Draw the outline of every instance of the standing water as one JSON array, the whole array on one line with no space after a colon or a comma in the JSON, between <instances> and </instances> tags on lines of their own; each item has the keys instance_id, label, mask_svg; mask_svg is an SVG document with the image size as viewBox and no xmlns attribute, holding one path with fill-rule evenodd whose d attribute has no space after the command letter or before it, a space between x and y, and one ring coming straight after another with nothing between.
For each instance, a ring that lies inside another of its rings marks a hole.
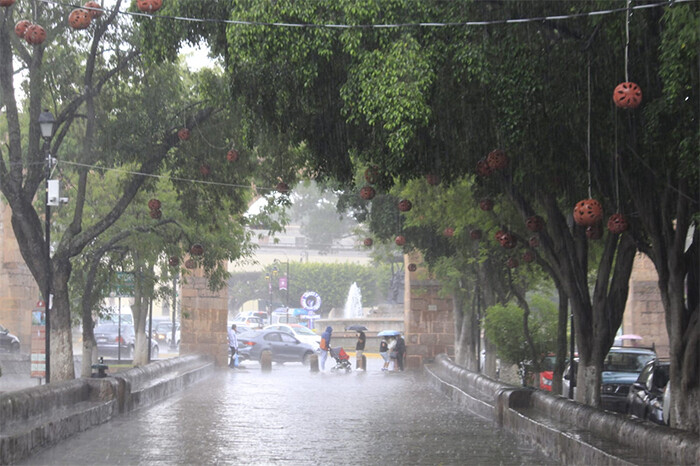
<instances>
[{"instance_id":1,"label":"standing water","mask_svg":"<svg viewBox=\"0 0 700 466\"><path fill-rule=\"evenodd\" d=\"M362 298L361 291L356 282L353 282L349 289L344 307L343 318L347 319L358 318L363 318L362 302Z\"/></svg>"}]
</instances>

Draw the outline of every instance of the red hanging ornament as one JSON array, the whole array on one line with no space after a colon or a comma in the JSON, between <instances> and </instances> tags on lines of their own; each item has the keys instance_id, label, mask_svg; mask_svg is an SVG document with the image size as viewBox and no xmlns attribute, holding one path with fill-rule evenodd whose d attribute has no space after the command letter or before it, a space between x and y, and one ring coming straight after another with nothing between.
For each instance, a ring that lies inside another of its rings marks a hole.
<instances>
[{"instance_id":1,"label":"red hanging ornament","mask_svg":"<svg viewBox=\"0 0 700 466\"><path fill-rule=\"evenodd\" d=\"M365 200L370 200L374 198L376 194L376 192L374 188L368 185L361 187L360 193L360 197Z\"/></svg>"},{"instance_id":2,"label":"red hanging ornament","mask_svg":"<svg viewBox=\"0 0 700 466\"><path fill-rule=\"evenodd\" d=\"M206 177L207 176L209 176L211 172L211 168L209 164L204 163L200 165L199 170L202 175Z\"/></svg>"},{"instance_id":3,"label":"red hanging ornament","mask_svg":"<svg viewBox=\"0 0 700 466\"><path fill-rule=\"evenodd\" d=\"M103 11L101 6L98 2L94 1L89 1L84 4L84 6L90 15L92 19L98 18L102 15Z\"/></svg>"},{"instance_id":4,"label":"red hanging ornament","mask_svg":"<svg viewBox=\"0 0 700 466\"><path fill-rule=\"evenodd\" d=\"M371 184L375 184L378 181L379 177L379 172L377 168L377 167L372 166L372 167L367 168L364 173L364 177L367 182Z\"/></svg>"},{"instance_id":5,"label":"red hanging ornament","mask_svg":"<svg viewBox=\"0 0 700 466\"><path fill-rule=\"evenodd\" d=\"M194 256L199 256L203 255L204 251L204 249L202 245L197 243L193 245L192 245L190 249L190 254Z\"/></svg>"},{"instance_id":6,"label":"red hanging ornament","mask_svg":"<svg viewBox=\"0 0 700 466\"><path fill-rule=\"evenodd\" d=\"M228 162L234 162L238 160L239 154L235 149L232 149L228 151L226 157Z\"/></svg>"},{"instance_id":7,"label":"red hanging ornament","mask_svg":"<svg viewBox=\"0 0 700 466\"><path fill-rule=\"evenodd\" d=\"M403 199L399 201L398 206L399 211L403 212L407 212L411 210L412 209L412 205L411 201L406 199Z\"/></svg>"},{"instance_id":8,"label":"red hanging ornament","mask_svg":"<svg viewBox=\"0 0 700 466\"><path fill-rule=\"evenodd\" d=\"M34 45L38 45L44 42L46 38L46 32L44 28L36 24L31 24L26 30L24 35L24 39L30 44Z\"/></svg>"},{"instance_id":9,"label":"red hanging ornament","mask_svg":"<svg viewBox=\"0 0 700 466\"><path fill-rule=\"evenodd\" d=\"M540 243L539 238L536 236L531 236L528 241L529 246L533 248L535 248L539 247Z\"/></svg>"},{"instance_id":10,"label":"red hanging ornament","mask_svg":"<svg viewBox=\"0 0 700 466\"><path fill-rule=\"evenodd\" d=\"M187 259L185 262L185 267L188 269L195 269L196 267L196 261L192 259Z\"/></svg>"},{"instance_id":11,"label":"red hanging ornament","mask_svg":"<svg viewBox=\"0 0 700 466\"><path fill-rule=\"evenodd\" d=\"M365 238L363 242L364 246L369 247L371 247L373 244L373 239L371 238Z\"/></svg>"},{"instance_id":12,"label":"red hanging ornament","mask_svg":"<svg viewBox=\"0 0 700 466\"><path fill-rule=\"evenodd\" d=\"M15 2L15 0L0 0L0 7L8 7L14 4Z\"/></svg>"},{"instance_id":13,"label":"red hanging ornament","mask_svg":"<svg viewBox=\"0 0 700 466\"><path fill-rule=\"evenodd\" d=\"M148 206L150 210L157 210L161 208L161 201L157 199L153 198L148 201Z\"/></svg>"},{"instance_id":14,"label":"red hanging ornament","mask_svg":"<svg viewBox=\"0 0 700 466\"><path fill-rule=\"evenodd\" d=\"M406 244L406 240L404 236L402 235L400 235L395 238L395 244L399 246L403 246Z\"/></svg>"},{"instance_id":15,"label":"red hanging ornament","mask_svg":"<svg viewBox=\"0 0 700 466\"><path fill-rule=\"evenodd\" d=\"M162 0L137 0L137 7L140 11L148 13L154 12L158 10L162 7Z\"/></svg>"},{"instance_id":16,"label":"red hanging ornament","mask_svg":"<svg viewBox=\"0 0 700 466\"><path fill-rule=\"evenodd\" d=\"M454 228L450 227L448 227L444 229L443 234L446 237L453 237L455 232Z\"/></svg>"},{"instance_id":17,"label":"red hanging ornament","mask_svg":"<svg viewBox=\"0 0 700 466\"><path fill-rule=\"evenodd\" d=\"M534 253L534 252L527 250L529 251L525 251L522 257L522 259L525 263L529 263L533 262L536 258L536 256Z\"/></svg>"},{"instance_id":18,"label":"red hanging ornament","mask_svg":"<svg viewBox=\"0 0 700 466\"><path fill-rule=\"evenodd\" d=\"M74 29L79 30L86 29L90 24L92 17L88 11L84 9L74 9L69 15L68 22L70 26Z\"/></svg>"},{"instance_id":19,"label":"red hanging ornament","mask_svg":"<svg viewBox=\"0 0 700 466\"><path fill-rule=\"evenodd\" d=\"M505 169L508 165L509 160L505 152L501 149L497 149L490 152L486 158L486 162L491 170L501 170Z\"/></svg>"},{"instance_id":20,"label":"red hanging ornament","mask_svg":"<svg viewBox=\"0 0 700 466\"><path fill-rule=\"evenodd\" d=\"M603 235L603 230L602 225L599 221L598 223L586 227L585 233L587 238L592 240L596 240L601 239Z\"/></svg>"},{"instance_id":21,"label":"red hanging ornament","mask_svg":"<svg viewBox=\"0 0 700 466\"><path fill-rule=\"evenodd\" d=\"M411 272L415 272L417 269L417 268L416 264L412 263L411 262L408 266L408 270Z\"/></svg>"},{"instance_id":22,"label":"red hanging ornament","mask_svg":"<svg viewBox=\"0 0 700 466\"><path fill-rule=\"evenodd\" d=\"M517 244L517 241L514 236L510 233L504 233L500 241L501 246L506 249L510 249L514 248Z\"/></svg>"},{"instance_id":23,"label":"red hanging ornament","mask_svg":"<svg viewBox=\"0 0 700 466\"><path fill-rule=\"evenodd\" d=\"M620 108L636 108L641 104L642 98L642 92L640 87L635 82L624 82L615 87L613 94L613 100L616 106Z\"/></svg>"},{"instance_id":24,"label":"red hanging ornament","mask_svg":"<svg viewBox=\"0 0 700 466\"><path fill-rule=\"evenodd\" d=\"M519 265L519 261L515 258L509 258L507 262L507 266L512 269L517 268Z\"/></svg>"},{"instance_id":25,"label":"red hanging ornament","mask_svg":"<svg viewBox=\"0 0 700 466\"><path fill-rule=\"evenodd\" d=\"M486 211L490 211L493 209L494 205L493 201L490 199L484 199L479 202L479 206L481 210Z\"/></svg>"},{"instance_id":26,"label":"red hanging ornament","mask_svg":"<svg viewBox=\"0 0 700 466\"><path fill-rule=\"evenodd\" d=\"M492 171L492 169L487 162L486 159L482 159L477 162L476 169L477 173L481 176L486 177L491 175Z\"/></svg>"},{"instance_id":27,"label":"red hanging ornament","mask_svg":"<svg viewBox=\"0 0 700 466\"><path fill-rule=\"evenodd\" d=\"M482 239L483 234L482 230L478 229L474 229L470 231L470 238L473 240L478 240Z\"/></svg>"},{"instance_id":28,"label":"red hanging ornament","mask_svg":"<svg viewBox=\"0 0 700 466\"><path fill-rule=\"evenodd\" d=\"M168 262L171 267L176 267L178 266L180 261L178 257L176 256L171 256Z\"/></svg>"},{"instance_id":29,"label":"red hanging ornament","mask_svg":"<svg viewBox=\"0 0 700 466\"><path fill-rule=\"evenodd\" d=\"M31 24L31 22L27 20L20 20L20 21L16 23L14 30L15 34L20 38L24 38L26 32L28 28Z\"/></svg>"},{"instance_id":30,"label":"red hanging ornament","mask_svg":"<svg viewBox=\"0 0 700 466\"><path fill-rule=\"evenodd\" d=\"M439 184L440 183L440 179L439 175L433 174L426 174L426 180L429 185L434 186Z\"/></svg>"},{"instance_id":31,"label":"red hanging ornament","mask_svg":"<svg viewBox=\"0 0 700 466\"><path fill-rule=\"evenodd\" d=\"M283 182L279 182L276 186L276 189L279 193L284 194L288 193L290 189L289 190L289 186L285 183Z\"/></svg>"},{"instance_id":32,"label":"red hanging ornament","mask_svg":"<svg viewBox=\"0 0 700 466\"><path fill-rule=\"evenodd\" d=\"M494 238L500 243L504 242L503 241L503 238L506 234L506 232L502 230L499 230L494 233Z\"/></svg>"},{"instance_id":33,"label":"red hanging ornament","mask_svg":"<svg viewBox=\"0 0 700 466\"><path fill-rule=\"evenodd\" d=\"M526 221L526 228L533 232L540 232L544 227L544 219L541 217L536 215L529 217Z\"/></svg>"},{"instance_id":34,"label":"red hanging ornament","mask_svg":"<svg viewBox=\"0 0 700 466\"><path fill-rule=\"evenodd\" d=\"M577 203L573 211L573 217L576 224L583 226L590 226L598 222L602 219L603 211L601 204L596 199L585 199Z\"/></svg>"},{"instance_id":35,"label":"red hanging ornament","mask_svg":"<svg viewBox=\"0 0 700 466\"><path fill-rule=\"evenodd\" d=\"M610 216L607 224L608 230L614 234L619 234L627 230L629 226L628 222L624 215L617 213Z\"/></svg>"},{"instance_id":36,"label":"red hanging ornament","mask_svg":"<svg viewBox=\"0 0 700 466\"><path fill-rule=\"evenodd\" d=\"M162 211L157 209L150 211L150 217L154 219L160 219L162 216Z\"/></svg>"},{"instance_id":37,"label":"red hanging ornament","mask_svg":"<svg viewBox=\"0 0 700 466\"><path fill-rule=\"evenodd\" d=\"M185 128L181 128L178 132L178 138L183 141L186 141L190 139L191 135L191 133L189 129Z\"/></svg>"}]
</instances>

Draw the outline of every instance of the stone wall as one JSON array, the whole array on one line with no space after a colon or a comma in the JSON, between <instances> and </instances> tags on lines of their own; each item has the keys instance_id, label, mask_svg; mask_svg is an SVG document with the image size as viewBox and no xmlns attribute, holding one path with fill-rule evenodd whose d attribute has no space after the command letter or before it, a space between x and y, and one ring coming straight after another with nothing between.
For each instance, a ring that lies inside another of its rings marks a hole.
<instances>
[{"instance_id":1,"label":"stone wall","mask_svg":"<svg viewBox=\"0 0 700 466\"><path fill-rule=\"evenodd\" d=\"M39 288L21 256L11 223L11 208L0 198L0 323L20 338L22 353L30 353L31 319L31 312L35 307L41 295Z\"/></svg>"},{"instance_id":2,"label":"stone wall","mask_svg":"<svg viewBox=\"0 0 700 466\"><path fill-rule=\"evenodd\" d=\"M197 354L212 356L217 366L223 366L227 364L228 354L227 331L228 303L227 287L225 287L220 291L209 291L207 278L203 276L203 269L195 269L182 285L181 294L181 338L180 355Z\"/></svg>"},{"instance_id":3,"label":"stone wall","mask_svg":"<svg viewBox=\"0 0 700 466\"><path fill-rule=\"evenodd\" d=\"M405 256L405 273L404 326L407 349L406 368L411 369L420 369L426 363L432 362L438 354L445 353L453 357L455 341L452 299L443 298L438 295L442 285L430 277L426 268L417 266L415 271L409 271L409 264L420 264L423 260L416 254Z\"/></svg>"},{"instance_id":4,"label":"stone wall","mask_svg":"<svg viewBox=\"0 0 700 466\"><path fill-rule=\"evenodd\" d=\"M433 364L425 366L425 371L431 384L453 401L465 409L495 422L500 426L536 446L563 464L592 464L619 465L642 464L672 464L691 465L700 464L700 439L697 435L587 406L547 392L512 386L495 381L456 365L444 355L439 355Z\"/></svg>"},{"instance_id":5,"label":"stone wall","mask_svg":"<svg viewBox=\"0 0 700 466\"><path fill-rule=\"evenodd\" d=\"M639 346L654 346L659 356L664 357L669 357L669 342L665 319L665 315L657 282L658 276L652 262L644 255L638 254L635 259L634 267L630 280L630 286L628 300L623 318L622 329L622 334L636 334L642 337Z\"/></svg>"},{"instance_id":6,"label":"stone wall","mask_svg":"<svg viewBox=\"0 0 700 466\"><path fill-rule=\"evenodd\" d=\"M210 357L190 356L155 362L146 366L119 373L112 377L97 379L78 379L54 383L0 394L0 464L11 464L29 456L35 451L57 443L77 433L106 422L118 415L160 400L213 373L213 365Z\"/></svg>"}]
</instances>

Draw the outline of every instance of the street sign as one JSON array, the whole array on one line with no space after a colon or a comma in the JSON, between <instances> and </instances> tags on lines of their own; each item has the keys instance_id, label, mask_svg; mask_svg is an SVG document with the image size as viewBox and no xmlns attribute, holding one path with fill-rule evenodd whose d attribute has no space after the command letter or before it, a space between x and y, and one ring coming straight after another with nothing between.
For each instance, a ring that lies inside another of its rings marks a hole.
<instances>
[{"instance_id":1,"label":"street sign","mask_svg":"<svg viewBox=\"0 0 700 466\"><path fill-rule=\"evenodd\" d=\"M134 274L130 272L116 272L116 283L114 287L114 297L130 297L134 296Z\"/></svg>"},{"instance_id":2,"label":"street sign","mask_svg":"<svg viewBox=\"0 0 700 466\"><path fill-rule=\"evenodd\" d=\"M45 319L44 309L41 307L37 307L32 312L31 336L30 371L30 377L35 378L45 378L46 362L46 356L45 352L46 346Z\"/></svg>"}]
</instances>

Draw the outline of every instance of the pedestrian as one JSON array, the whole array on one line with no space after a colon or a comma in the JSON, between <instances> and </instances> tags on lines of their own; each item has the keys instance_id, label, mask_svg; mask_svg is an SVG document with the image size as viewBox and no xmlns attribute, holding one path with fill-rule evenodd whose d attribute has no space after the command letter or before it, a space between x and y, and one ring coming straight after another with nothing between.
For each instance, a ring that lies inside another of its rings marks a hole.
<instances>
[{"instance_id":1,"label":"pedestrian","mask_svg":"<svg viewBox=\"0 0 700 466\"><path fill-rule=\"evenodd\" d=\"M331 326L328 326L321 336L320 348L321 352L320 366L322 371L325 370L325 363L328 356L328 352L330 349L330 345L332 333L333 330Z\"/></svg>"},{"instance_id":2,"label":"pedestrian","mask_svg":"<svg viewBox=\"0 0 700 466\"><path fill-rule=\"evenodd\" d=\"M359 330L357 343L356 344L356 368L360 368L366 370L362 362L364 349L365 349L366 338L366 334L361 330Z\"/></svg>"},{"instance_id":3,"label":"pedestrian","mask_svg":"<svg viewBox=\"0 0 700 466\"><path fill-rule=\"evenodd\" d=\"M388 370L397 370L397 362L396 358L397 358L396 346L397 342L395 336L390 336L388 344L389 357L392 364L390 369L388 366Z\"/></svg>"},{"instance_id":4,"label":"pedestrian","mask_svg":"<svg viewBox=\"0 0 700 466\"><path fill-rule=\"evenodd\" d=\"M406 348L405 341L402 335L398 335L397 338L396 348L397 356L398 370L403 371L404 369L404 360L406 352Z\"/></svg>"},{"instance_id":5,"label":"pedestrian","mask_svg":"<svg viewBox=\"0 0 700 466\"><path fill-rule=\"evenodd\" d=\"M385 336L381 341L379 347L379 353L382 358L385 361L381 370L384 371L388 371L389 361L390 363L388 344Z\"/></svg>"},{"instance_id":6,"label":"pedestrian","mask_svg":"<svg viewBox=\"0 0 700 466\"><path fill-rule=\"evenodd\" d=\"M238 368L238 358L237 354L238 350L238 342L237 338L236 325L233 323L231 327L228 331L228 342L231 355L230 357L229 366L231 368Z\"/></svg>"}]
</instances>

